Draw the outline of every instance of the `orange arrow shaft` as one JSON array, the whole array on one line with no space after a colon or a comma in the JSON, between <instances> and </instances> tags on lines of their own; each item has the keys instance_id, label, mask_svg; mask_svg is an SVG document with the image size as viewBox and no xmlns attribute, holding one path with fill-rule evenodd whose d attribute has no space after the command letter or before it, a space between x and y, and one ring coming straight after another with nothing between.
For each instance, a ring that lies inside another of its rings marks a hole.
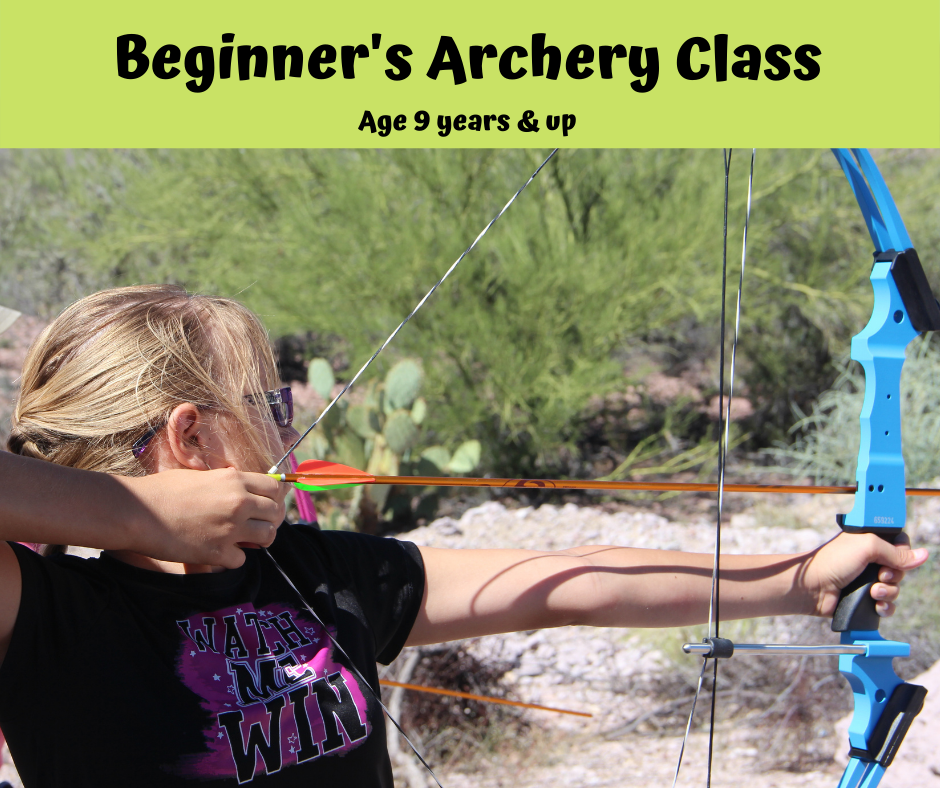
<instances>
[{"instance_id":1,"label":"orange arrow shaft","mask_svg":"<svg viewBox=\"0 0 940 788\"><path fill-rule=\"evenodd\" d=\"M313 485L371 484L418 486L510 488L633 491L673 491L718 492L718 483L655 482L649 481L640 482L585 480L532 479L402 476L379 476L331 474L322 476L301 473L281 475L285 481L306 483ZM834 494L852 494L856 492L856 486L791 485L787 484L749 484L727 483L723 486L726 492ZM940 496L940 489L918 488L907 488L906 493L912 496Z\"/></svg>"},{"instance_id":2,"label":"orange arrow shaft","mask_svg":"<svg viewBox=\"0 0 940 788\"><path fill-rule=\"evenodd\" d=\"M483 696L459 691L449 690L399 682L382 679L379 683L384 686L395 687L409 690L455 697L478 701L554 712L584 717L592 717L593 714L509 700L488 696Z\"/></svg>"}]
</instances>

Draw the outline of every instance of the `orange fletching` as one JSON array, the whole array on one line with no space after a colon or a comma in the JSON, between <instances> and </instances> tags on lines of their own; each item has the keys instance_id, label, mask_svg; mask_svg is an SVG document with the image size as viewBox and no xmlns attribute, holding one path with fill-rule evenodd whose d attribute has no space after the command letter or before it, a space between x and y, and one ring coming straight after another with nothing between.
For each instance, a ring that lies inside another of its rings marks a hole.
<instances>
[{"instance_id":1,"label":"orange fletching","mask_svg":"<svg viewBox=\"0 0 940 788\"><path fill-rule=\"evenodd\" d=\"M297 484L319 487L346 486L368 483L374 481L375 477L357 469L338 463L322 460L306 460L299 465L296 471Z\"/></svg>"}]
</instances>

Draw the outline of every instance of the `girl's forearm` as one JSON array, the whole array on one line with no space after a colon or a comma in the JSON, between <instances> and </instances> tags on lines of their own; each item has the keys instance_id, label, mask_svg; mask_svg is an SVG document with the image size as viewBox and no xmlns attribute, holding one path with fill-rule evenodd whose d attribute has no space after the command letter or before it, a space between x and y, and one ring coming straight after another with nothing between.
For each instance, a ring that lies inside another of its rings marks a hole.
<instances>
[{"instance_id":1,"label":"girl's forearm","mask_svg":"<svg viewBox=\"0 0 940 788\"><path fill-rule=\"evenodd\" d=\"M589 563L596 590L590 594L574 589L571 600L574 605L583 600L586 604L575 611L579 624L601 626L668 627L707 622L712 584L713 555L627 548L585 547L567 552ZM815 611L815 597L805 584L805 570L812 554L754 556L722 555L718 587L720 617L725 620L775 615L810 614Z\"/></svg>"},{"instance_id":2,"label":"girl's forearm","mask_svg":"<svg viewBox=\"0 0 940 788\"><path fill-rule=\"evenodd\" d=\"M708 618L713 556L702 554L605 546L586 546L558 552L514 550L454 550L421 548L427 579L425 599L408 644L416 645L503 632L572 625L628 627L670 627L705 622ZM793 556L721 556L720 617L725 619L814 612L817 596L803 581L812 553Z\"/></svg>"},{"instance_id":3,"label":"girl's forearm","mask_svg":"<svg viewBox=\"0 0 940 788\"><path fill-rule=\"evenodd\" d=\"M0 540L70 545L134 552L166 561L233 568L240 566L246 558L241 546L270 546L285 515L284 496L290 487L260 473L246 473L230 468L203 471L178 469L135 477L121 477L69 468L0 452Z\"/></svg>"},{"instance_id":4,"label":"girl's forearm","mask_svg":"<svg viewBox=\"0 0 940 788\"><path fill-rule=\"evenodd\" d=\"M0 540L56 544L68 544L109 549L133 549L135 534L145 516L144 507L123 479L104 474L78 470L0 451Z\"/></svg>"}]
</instances>

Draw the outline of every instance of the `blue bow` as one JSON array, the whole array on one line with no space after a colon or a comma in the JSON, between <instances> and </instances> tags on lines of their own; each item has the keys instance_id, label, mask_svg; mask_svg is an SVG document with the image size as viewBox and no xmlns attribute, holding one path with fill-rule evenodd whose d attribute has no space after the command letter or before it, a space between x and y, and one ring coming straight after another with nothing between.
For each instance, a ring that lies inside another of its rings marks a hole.
<instances>
[{"instance_id":1,"label":"blue bow","mask_svg":"<svg viewBox=\"0 0 940 788\"><path fill-rule=\"evenodd\" d=\"M861 415L861 438L856 474L857 486L852 511L836 518L844 532L875 533L892 543L901 534L906 522L905 474L901 443L901 408L900 381L906 345L923 331L940 329L940 307L933 295L892 196L870 154L865 149L833 150L854 192L876 249L870 278L874 292L874 306L868 325L851 340L851 358L862 364L865 374L865 395ZM882 639L878 632L879 619L869 590L877 580L877 566L872 565L843 592L833 619L832 630L840 632L842 645L863 646L865 653L841 655L838 668L848 681L854 693L854 713L849 729L850 759L838 788L875 788L896 753L914 717L922 709L927 689L900 681L892 666L892 658L910 656L910 644Z\"/></svg>"}]
</instances>

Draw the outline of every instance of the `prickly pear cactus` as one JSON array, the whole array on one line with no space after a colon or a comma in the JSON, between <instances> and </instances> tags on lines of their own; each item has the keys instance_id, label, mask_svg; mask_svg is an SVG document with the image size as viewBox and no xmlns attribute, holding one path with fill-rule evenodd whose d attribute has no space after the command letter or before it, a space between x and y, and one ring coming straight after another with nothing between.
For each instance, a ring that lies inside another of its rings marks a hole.
<instances>
[{"instance_id":1,"label":"prickly pear cactus","mask_svg":"<svg viewBox=\"0 0 940 788\"><path fill-rule=\"evenodd\" d=\"M479 464L481 456L481 444L476 440L470 440L459 446L444 470L449 473L456 474L464 474L469 473L475 469Z\"/></svg>"},{"instance_id":2,"label":"prickly pear cactus","mask_svg":"<svg viewBox=\"0 0 940 788\"><path fill-rule=\"evenodd\" d=\"M370 409L378 411L380 414L383 410L384 396L384 387L382 383L376 380L372 380L367 383L363 389L363 405Z\"/></svg>"},{"instance_id":3,"label":"prickly pear cactus","mask_svg":"<svg viewBox=\"0 0 940 788\"><path fill-rule=\"evenodd\" d=\"M411 409L410 415L412 420L415 424L420 426L423 422L427 413L427 403L423 397L419 397L415 401Z\"/></svg>"},{"instance_id":4,"label":"prickly pear cactus","mask_svg":"<svg viewBox=\"0 0 940 788\"><path fill-rule=\"evenodd\" d=\"M391 413L387 418L383 432L389 448L397 455L403 455L415 446L419 437L418 429L407 410L401 408Z\"/></svg>"},{"instance_id":5,"label":"prickly pear cactus","mask_svg":"<svg viewBox=\"0 0 940 788\"><path fill-rule=\"evenodd\" d=\"M444 446L431 446L421 452L420 459L430 463L434 469L433 473L423 474L418 475L441 475L450 462L451 458L450 452Z\"/></svg>"},{"instance_id":6,"label":"prickly pear cactus","mask_svg":"<svg viewBox=\"0 0 940 788\"><path fill-rule=\"evenodd\" d=\"M480 464L481 448L478 441L467 441L452 454L444 446L431 446L417 452L428 411L428 403L418 395L423 382L423 373L419 362L406 358L393 366L383 381L371 380L360 388L360 395L354 403L341 400L320 424L308 445L314 448L313 455L318 459L331 459L356 468L361 468L374 475L391 476L400 475L437 476L445 474L467 474ZM383 519L414 521L432 517L439 503L441 488L429 487L417 492L415 488L368 485L346 491L334 490L330 494L335 500L350 496L350 516L359 530L378 534ZM336 384L332 369L325 359L313 359L308 370L308 381L326 399Z\"/></svg>"},{"instance_id":7,"label":"prickly pear cactus","mask_svg":"<svg viewBox=\"0 0 940 788\"><path fill-rule=\"evenodd\" d=\"M345 431L335 437L333 455L339 463L358 469L365 466L367 459L364 449L364 441L359 437L349 431Z\"/></svg>"},{"instance_id":8,"label":"prickly pear cactus","mask_svg":"<svg viewBox=\"0 0 940 788\"><path fill-rule=\"evenodd\" d=\"M400 466L399 458L396 454L388 445L382 435L376 435L374 447L366 469L369 474L387 476L398 475ZM367 491L368 495L374 503L378 512L383 512L391 489L388 485L369 485Z\"/></svg>"},{"instance_id":9,"label":"prickly pear cactus","mask_svg":"<svg viewBox=\"0 0 940 788\"><path fill-rule=\"evenodd\" d=\"M310 363L308 369L308 381L312 388L324 399L330 399L330 394L335 383L335 379L331 365L327 360L320 358L315 358Z\"/></svg>"},{"instance_id":10,"label":"prickly pear cactus","mask_svg":"<svg viewBox=\"0 0 940 788\"><path fill-rule=\"evenodd\" d=\"M364 404L356 404L349 407L346 414L347 423L353 432L363 439L371 439L377 433L382 431L380 412L376 409Z\"/></svg>"},{"instance_id":11,"label":"prickly pear cactus","mask_svg":"<svg viewBox=\"0 0 940 788\"><path fill-rule=\"evenodd\" d=\"M384 387L386 398L384 406L386 413L402 408L410 408L417 398L423 379L423 373L419 364L411 359L404 359L393 366L385 378Z\"/></svg>"}]
</instances>

